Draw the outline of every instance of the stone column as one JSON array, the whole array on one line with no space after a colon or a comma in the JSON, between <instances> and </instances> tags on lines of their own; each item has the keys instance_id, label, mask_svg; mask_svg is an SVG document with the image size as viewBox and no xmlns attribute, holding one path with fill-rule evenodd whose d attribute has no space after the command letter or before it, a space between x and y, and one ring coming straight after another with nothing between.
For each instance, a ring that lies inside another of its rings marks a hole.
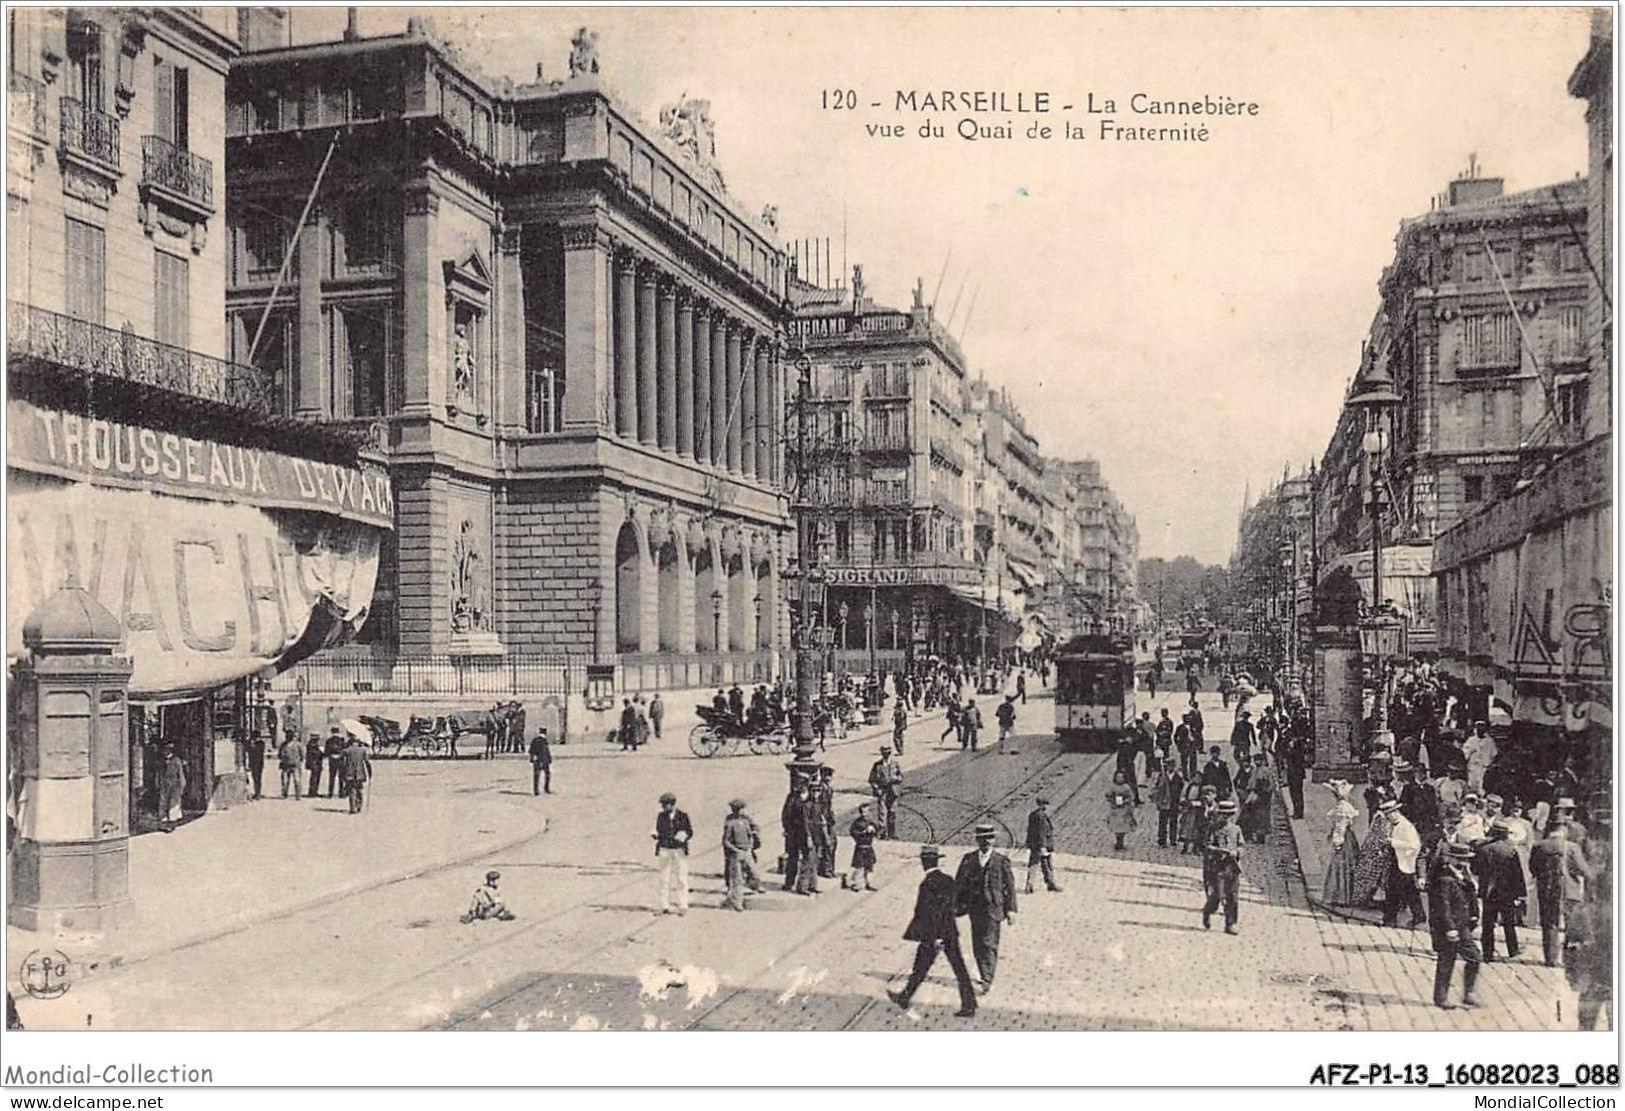
<instances>
[{"instance_id":1,"label":"stone column","mask_svg":"<svg viewBox=\"0 0 1625 1111\"><path fill-rule=\"evenodd\" d=\"M755 357L757 430L755 440L757 457L756 468L757 477L768 484L773 481L773 454L777 423L780 418L780 410L773 392L771 362L772 339L765 337L756 344Z\"/></svg>"},{"instance_id":2,"label":"stone column","mask_svg":"<svg viewBox=\"0 0 1625 1111\"><path fill-rule=\"evenodd\" d=\"M325 217L320 209L314 207L300 235L298 265L298 382L295 406L297 417L318 421L328 416L331 396L330 369L326 355L326 330L321 309L324 245L326 233Z\"/></svg>"},{"instance_id":3,"label":"stone column","mask_svg":"<svg viewBox=\"0 0 1625 1111\"><path fill-rule=\"evenodd\" d=\"M755 350L760 340L752 333L742 340L741 359L740 413L738 423L740 427L741 455L741 470L746 477L754 477L756 472L756 442L759 434L755 366Z\"/></svg>"},{"instance_id":4,"label":"stone column","mask_svg":"<svg viewBox=\"0 0 1625 1111\"><path fill-rule=\"evenodd\" d=\"M729 471L738 474L741 470L742 446L740 429L741 413L741 379L742 349L745 331L741 325L734 323L728 330L726 349L726 464Z\"/></svg>"},{"instance_id":5,"label":"stone column","mask_svg":"<svg viewBox=\"0 0 1625 1111\"><path fill-rule=\"evenodd\" d=\"M401 345L404 368L401 412L407 415L427 416L437 404L443 408L447 396L444 369L445 340L442 309L438 323L431 308L431 294L439 289L442 280L431 272L430 247L439 200L433 193L422 191L406 199L402 257L403 335L411 340ZM431 353L440 356L440 373L436 375Z\"/></svg>"},{"instance_id":6,"label":"stone column","mask_svg":"<svg viewBox=\"0 0 1625 1111\"><path fill-rule=\"evenodd\" d=\"M675 433L676 450L684 457L693 458L696 444L694 423L695 409L695 392L694 369L695 363L694 308L692 297L685 292L677 300L675 323L676 426Z\"/></svg>"},{"instance_id":7,"label":"stone column","mask_svg":"<svg viewBox=\"0 0 1625 1111\"><path fill-rule=\"evenodd\" d=\"M677 390L676 315L677 291L674 282L667 280L661 283L658 296L657 335L657 356L656 360L658 409L657 438L659 446L665 451L674 451L677 445L677 425L678 413Z\"/></svg>"},{"instance_id":8,"label":"stone column","mask_svg":"<svg viewBox=\"0 0 1625 1111\"><path fill-rule=\"evenodd\" d=\"M12 926L45 934L77 935L103 933L121 924L129 905L129 761L126 687L133 667L123 653L123 629L118 619L87 591L69 586L49 596L25 621L21 637L30 655L18 668L15 768L26 804L19 810L16 846L8 851L10 869L8 920Z\"/></svg>"},{"instance_id":9,"label":"stone column","mask_svg":"<svg viewBox=\"0 0 1625 1111\"><path fill-rule=\"evenodd\" d=\"M650 265L641 269L637 285L636 355L637 377L637 434L641 442L652 445L657 441L658 398L657 383L657 293L658 271Z\"/></svg>"},{"instance_id":10,"label":"stone column","mask_svg":"<svg viewBox=\"0 0 1625 1111\"><path fill-rule=\"evenodd\" d=\"M711 327L711 376L710 465L721 468L726 462L726 436L728 393L726 372L729 328L726 314L719 308L712 312Z\"/></svg>"},{"instance_id":11,"label":"stone column","mask_svg":"<svg viewBox=\"0 0 1625 1111\"><path fill-rule=\"evenodd\" d=\"M639 399L637 386L636 357L637 308L636 301L636 258L627 252L617 260L616 279L614 352L615 368L616 431L619 436L630 439L637 437L639 422Z\"/></svg>"},{"instance_id":12,"label":"stone column","mask_svg":"<svg viewBox=\"0 0 1625 1111\"><path fill-rule=\"evenodd\" d=\"M501 432L516 433L527 431L526 323L521 252L522 227L503 227L498 233L499 250L496 261L498 288L494 311L496 315L498 344L495 379L496 385L494 403L496 428Z\"/></svg>"},{"instance_id":13,"label":"stone column","mask_svg":"<svg viewBox=\"0 0 1625 1111\"><path fill-rule=\"evenodd\" d=\"M694 457L698 463L709 464L711 449L711 337L711 307L701 300L693 304L693 332L692 347L693 369L693 436Z\"/></svg>"},{"instance_id":14,"label":"stone column","mask_svg":"<svg viewBox=\"0 0 1625 1111\"><path fill-rule=\"evenodd\" d=\"M564 316L564 370L563 427L567 429L613 428L613 370L610 363L611 339L612 256L609 242L593 223L562 227L565 311Z\"/></svg>"}]
</instances>

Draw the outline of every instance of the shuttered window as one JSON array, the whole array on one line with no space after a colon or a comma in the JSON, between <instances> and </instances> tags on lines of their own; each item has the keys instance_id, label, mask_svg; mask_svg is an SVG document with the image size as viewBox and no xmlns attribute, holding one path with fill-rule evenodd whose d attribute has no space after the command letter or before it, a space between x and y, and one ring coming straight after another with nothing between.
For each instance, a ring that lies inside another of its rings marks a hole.
<instances>
[{"instance_id":1,"label":"shuttered window","mask_svg":"<svg viewBox=\"0 0 1625 1111\"><path fill-rule=\"evenodd\" d=\"M105 234L101 228L70 218L66 220L66 303L68 316L99 325L105 323Z\"/></svg>"},{"instance_id":2,"label":"shuttered window","mask_svg":"<svg viewBox=\"0 0 1625 1111\"><path fill-rule=\"evenodd\" d=\"M187 69L157 57L154 62L153 109L154 115L154 135L179 149L188 149L189 129L189 82Z\"/></svg>"},{"instance_id":3,"label":"shuttered window","mask_svg":"<svg viewBox=\"0 0 1625 1111\"><path fill-rule=\"evenodd\" d=\"M160 342L178 348L190 348L189 309L189 266L186 260L158 251L155 255L155 321L154 338Z\"/></svg>"}]
</instances>

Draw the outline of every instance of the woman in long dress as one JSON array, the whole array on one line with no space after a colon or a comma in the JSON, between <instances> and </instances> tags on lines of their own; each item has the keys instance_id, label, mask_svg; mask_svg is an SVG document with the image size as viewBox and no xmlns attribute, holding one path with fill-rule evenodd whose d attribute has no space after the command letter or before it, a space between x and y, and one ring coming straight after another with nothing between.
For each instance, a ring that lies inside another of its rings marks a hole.
<instances>
[{"instance_id":1,"label":"woman in long dress","mask_svg":"<svg viewBox=\"0 0 1625 1111\"><path fill-rule=\"evenodd\" d=\"M1321 901L1333 906L1347 906L1356 903L1356 874L1360 856L1360 847L1355 833L1354 824L1359 812L1349 800L1351 784L1340 779L1329 784L1338 799L1328 814L1331 824L1328 840L1329 848Z\"/></svg>"},{"instance_id":2,"label":"woman in long dress","mask_svg":"<svg viewBox=\"0 0 1625 1111\"><path fill-rule=\"evenodd\" d=\"M1384 890L1394 855L1390 852L1390 840L1394 825L1393 819L1380 809L1372 818L1367 838L1358 851L1352 905L1368 905L1376 901L1376 892Z\"/></svg>"}]
</instances>

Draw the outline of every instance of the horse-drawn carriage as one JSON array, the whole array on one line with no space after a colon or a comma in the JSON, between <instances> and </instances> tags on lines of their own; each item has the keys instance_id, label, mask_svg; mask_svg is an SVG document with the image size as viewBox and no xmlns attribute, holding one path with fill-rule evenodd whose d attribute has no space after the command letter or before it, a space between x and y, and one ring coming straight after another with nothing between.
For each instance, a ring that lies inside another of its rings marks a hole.
<instances>
[{"instance_id":1,"label":"horse-drawn carriage","mask_svg":"<svg viewBox=\"0 0 1625 1111\"><path fill-rule=\"evenodd\" d=\"M793 738L787 721L765 722L758 716L750 716L743 723L734 715L711 706L698 705L696 711L701 720L690 732L689 747L695 755L706 758L722 754L737 755L747 750L753 755L785 753L793 746Z\"/></svg>"},{"instance_id":2,"label":"horse-drawn carriage","mask_svg":"<svg viewBox=\"0 0 1625 1111\"><path fill-rule=\"evenodd\" d=\"M458 711L443 714L411 715L404 731L399 722L385 717L361 715L357 719L370 731L374 751L400 757L408 754L422 758L458 758L458 740L471 734L484 738L487 756L493 754L501 742L516 743L507 736L507 725L515 703L499 703L490 710Z\"/></svg>"}]
</instances>

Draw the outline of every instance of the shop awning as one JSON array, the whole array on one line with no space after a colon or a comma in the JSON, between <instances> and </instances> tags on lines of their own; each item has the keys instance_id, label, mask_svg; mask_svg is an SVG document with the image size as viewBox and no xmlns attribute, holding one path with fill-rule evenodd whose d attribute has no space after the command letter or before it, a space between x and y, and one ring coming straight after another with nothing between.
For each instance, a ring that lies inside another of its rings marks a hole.
<instances>
[{"instance_id":1,"label":"shop awning","mask_svg":"<svg viewBox=\"0 0 1625 1111\"><path fill-rule=\"evenodd\" d=\"M1045 579L1041 571L1035 566L1011 557L1007 557L1006 564L1013 575L1022 583L1023 587L1029 590L1043 586Z\"/></svg>"},{"instance_id":2,"label":"shop awning","mask_svg":"<svg viewBox=\"0 0 1625 1111\"><path fill-rule=\"evenodd\" d=\"M21 626L43 599L70 582L85 588L122 621L134 670L128 691L135 700L166 701L190 697L270 667L281 668L353 635L366 619L376 582L380 536L392 526L393 505L389 479L381 466L362 460L348 466L215 442L47 409L14 398L9 403L7 542L11 572L7 656L22 655Z\"/></svg>"}]
</instances>

